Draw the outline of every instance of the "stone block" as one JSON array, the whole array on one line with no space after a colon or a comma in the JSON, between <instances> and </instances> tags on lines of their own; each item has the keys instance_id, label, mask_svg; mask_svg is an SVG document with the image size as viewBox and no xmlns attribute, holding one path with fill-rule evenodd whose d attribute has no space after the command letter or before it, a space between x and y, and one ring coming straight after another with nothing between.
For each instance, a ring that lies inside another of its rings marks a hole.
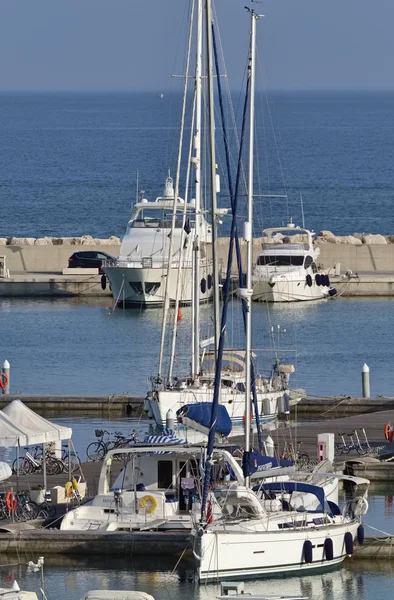
<instances>
[{"instance_id":1,"label":"stone block","mask_svg":"<svg viewBox=\"0 0 394 600\"><path fill-rule=\"evenodd\" d=\"M316 238L316 243L327 243L338 244L339 242L337 236L331 232L327 230L321 230Z\"/></svg>"},{"instance_id":2,"label":"stone block","mask_svg":"<svg viewBox=\"0 0 394 600\"><path fill-rule=\"evenodd\" d=\"M6 246L7 244L7 238L0 238L0 246Z\"/></svg>"},{"instance_id":3,"label":"stone block","mask_svg":"<svg viewBox=\"0 0 394 600\"><path fill-rule=\"evenodd\" d=\"M52 238L50 237L44 237L42 238L37 238L35 241L34 245L39 246L43 246L52 245Z\"/></svg>"},{"instance_id":4,"label":"stone block","mask_svg":"<svg viewBox=\"0 0 394 600\"><path fill-rule=\"evenodd\" d=\"M83 245L95 245L96 243L93 237L89 235L82 235L81 238L80 244Z\"/></svg>"},{"instance_id":5,"label":"stone block","mask_svg":"<svg viewBox=\"0 0 394 600\"><path fill-rule=\"evenodd\" d=\"M33 246L35 242L35 238L22 238L11 237L7 238L7 244L5 245L14 246L20 246L18 247L25 246Z\"/></svg>"},{"instance_id":6,"label":"stone block","mask_svg":"<svg viewBox=\"0 0 394 600\"><path fill-rule=\"evenodd\" d=\"M364 234L362 240L363 243L368 245L377 244L387 244L387 240L386 239L383 235L379 234Z\"/></svg>"},{"instance_id":7,"label":"stone block","mask_svg":"<svg viewBox=\"0 0 394 600\"><path fill-rule=\"evenodd\" d=\"M341 244L360 245L362 245L362 240L352 235L347 235L349 236L337 236L337 238Z\"/></svg>"}]
</instances>

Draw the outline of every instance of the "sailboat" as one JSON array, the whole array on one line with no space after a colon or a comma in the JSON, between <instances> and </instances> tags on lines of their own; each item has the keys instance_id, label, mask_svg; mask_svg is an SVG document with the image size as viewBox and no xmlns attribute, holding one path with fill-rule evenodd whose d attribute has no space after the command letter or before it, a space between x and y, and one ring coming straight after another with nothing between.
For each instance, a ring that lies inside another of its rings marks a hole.
<instances>
[{"instance_id":1,"label":"sailboat","mask_svg":"<svg viewBox=\"0 0 394 600\"><path fill-rule=\"evenodd\" d=\"M281 507L264 505L250 486L250 414L252 383L251 343L252 321L252 246L253 196L255 45L256 23L262 16L249 9L251 22L248 78L250 131L249 136L248 218L245 224L245 238L247 246L247 269L246 286L242 295L246 304L246 352L245 429L243 465L244 485L230 484L219 499L217 492L213 497L210 491L211 472L214 464L213 455L217 408L219 400L223 336L220 336L217 354L215 378L215 393L212 405L211 424L204 467L205 476L200 521L196 522L192 533L193 541L193 551L200 582L216 581L222 578L240 578L299 572L309 573L330 568L342 562L346 556L353 553L355 537L363 540L362 516L367 509L366 497L369 481L364 479L359 481L361 494L341 511L339 507L326 501L324 489L309 485L308 492L316 495L318 508L313 511L297 509L280 502ZM297 490L297 482L265 483L263 491L264 497L270 498L271 493L281 489ZM213 512L210 503L219 503L220 512L217 518L212 518ZM225 330L225 316L222 312L221 332Z\"/></svg>"},{"instance_id":2,"label":"sailboat","mask_svg":"<svg viewBox=\"0 0 394 600\"><path fill-rule=\"evenodd\" d=\"M212 228L212 285L214 336L205 340L201 340L200 329L200 308L196 292L200 287L201 255L199 239L200 233L196 230L193 248L193 282L191 364L191 371L174 376L173 370L174 364L175 343L177 336L177 314L178 300L175 304L171 351L168 373L164 374L163 359L164 343L167 320L167 312L165 307L162 331L158 374L150 379L151 388L145 400L144 407L147 415L155 420L158 425L164 425L170 410L173 414L184 410L185 406L211 403L214 391L216 350L219 336L219 283L217 258L216 254L217 222L223 211L217 208L216 196L218 192L215 153L213 93L213 60L207 56L208 72L208 86L210 134L210 181ZM274 420L278 413L278 402L284 401L287 410L305 395L304 390L288 390L289 378L295 366L275 363L270 374L266 376L256 372L254 376L254 388L257 408L254 419L260 423ZM250 358L246 356L245 351L236 347L226 349L223 355L222 377L220 383L220 403L226 407L233 424L243 424L245 416L244 398L247 372L246 366ZM196 117L194 131L194 143L195 153L190 159L195 168L196 182L195 194L197 207L202 205L201 197L202 189L200 164L201 160L202 66L203 15L202 0L198 0L197 17L195 91ZM220 77L217 71L218 88L220 85ZM210 33L208 26L207 38Z\"/></svg>"}]
</instances>

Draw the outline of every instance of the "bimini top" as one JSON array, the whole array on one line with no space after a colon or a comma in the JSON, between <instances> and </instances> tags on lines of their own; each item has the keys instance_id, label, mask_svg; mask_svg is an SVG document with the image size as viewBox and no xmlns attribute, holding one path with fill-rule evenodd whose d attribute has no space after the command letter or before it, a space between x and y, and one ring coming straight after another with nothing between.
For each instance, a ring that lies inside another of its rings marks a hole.
<instances>
[{"instance_id":1,"label":"bimini top","mask_svg":"<svg viewBox=\"0 0 394 600\"><path fill-rule=\"evenodd\" d=\"M286 493L301 492L313 494L318 499L320 506L318 507L318 511L323 511L326 509L328 513L332 516L331 508L326 504L324 490L322 487L296 481L280 481L278 482L271 482L262 484L253 488L254 491L261 490L262 492L271 491L279 493Z\"/></svg>"},{"instance_id":2,"label":"bimini top","mask_svg":"<svg viewBox=\"0 0 394 600\"><path fill-rule=\"evenodd\" d=\"M229 375L233 374L238 376L245 375L245 368L246 350L241 350L230 349L223 352L222 369L222 375ZM215 373L215 354L212 350L204 354L202 365L202 375ZM252 358L256 358L256 354L251 352Z\"/></svg>"}]
</instances>

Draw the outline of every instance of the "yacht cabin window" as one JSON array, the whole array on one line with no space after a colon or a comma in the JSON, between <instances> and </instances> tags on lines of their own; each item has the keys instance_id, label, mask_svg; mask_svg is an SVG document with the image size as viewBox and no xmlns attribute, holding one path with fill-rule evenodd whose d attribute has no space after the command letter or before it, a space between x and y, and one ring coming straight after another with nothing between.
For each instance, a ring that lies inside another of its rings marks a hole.
<instances>
[{"instance_id":1,"label":"yacht cabin window","mask_svg":"<svg viewBox=\"0 0 394 600\"><path fill-rule=\"evenodd\" d=\"M172 207L165 208L167 209L149 208L142 208L136 210L128 224L126 234L127 235L132 228L160 228L171 229L172 225ZM179 229L182 228L183 218L183 213L178 213L176 219L175 228ZM191 227L194 227L194 214L187 212L187 216Z\"/></svg>"},{"instance_id":2,"label":"yacht cabin window","mask_svg":"<svg viewBox=\"0 0 394 600\"><path fill-rule=\"evenodd\" d=\"M304 261L304 255L268 255L260 254L257 259L257 265L264 266L302 266Z\"/></svg>"}]
</instances>

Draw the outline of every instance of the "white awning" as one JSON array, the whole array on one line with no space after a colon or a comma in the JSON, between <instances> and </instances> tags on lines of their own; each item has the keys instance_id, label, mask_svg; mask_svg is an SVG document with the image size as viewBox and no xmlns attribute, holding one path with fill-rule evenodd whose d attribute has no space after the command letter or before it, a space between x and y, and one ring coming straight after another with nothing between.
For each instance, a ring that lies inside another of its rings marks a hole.
<instances>
[{"instance_id":1,"label":"white awning","mask_svg":"<svg viewBox=\"0 0 394 600\"><path fill-rule=\"evenodd\" d=\"M20 438L19 445L28 445L47 443L57 441L70 439L72 435L72 430L71 428L56 424L40 416L29 408L19 400L14 400L3 409L0 413L1 417L16 428L25 439ZM3 436L1 430L1 419L0 422L0 445L17 445L19 444L7 444L2 442Z\"/></svg>"}]
</instances>

